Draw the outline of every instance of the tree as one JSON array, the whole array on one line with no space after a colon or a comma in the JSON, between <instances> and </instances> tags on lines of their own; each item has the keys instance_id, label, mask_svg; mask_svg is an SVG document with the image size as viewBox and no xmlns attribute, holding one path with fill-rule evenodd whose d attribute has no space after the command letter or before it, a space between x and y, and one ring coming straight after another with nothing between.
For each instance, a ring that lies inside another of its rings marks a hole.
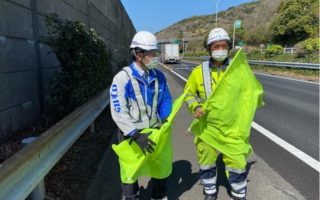
<instances>
[{"instance_id":1,"label":"tree","mask_svg":"<svg viewBox=\"0 0 320 200\"><path fill-rule=\"evenodd\" d=\"M279 7L279 14L276 18L271 27L272 33L273 31L272 37L275 43L284 44L294 44L307 38L315 36L319 30L318 24L319 20L317 16L317 9L319 6L317 0L288 0Z\"/></svg>"},{"instance_id":2,"label":"tree","mask_svg":"<svg viewBox=\"0 0 320 200\"><path fill-rule=\"evenodd\" d=\"M268 28L268 27L263 26L259 26L259 27L250 31L249 31L245 34L244 41L246 41L247 44L258 46L261 44L268 43L271 39L269 32L270 32Z\"/></svg>"},{"instance_id":3,"label":"tree","mask_svg":"<svg viewBox=\"0 0 320 200\"><path fill-rule=\"evenodd\" d=\"M43 42L49 46L56 55L59 61L61 66L60 70L56 72L55 76L51 84L49 98L49 114L51 114L53 118L60 119L96 95L108 86L111 81L111 73L110 56L106 50L106 46L95 31L95 30L87 27L82 23L78 21L62 20L55 13L46 17L45 21L48 27L48 35L43 38Z\"/></svg>"}]
</instances>

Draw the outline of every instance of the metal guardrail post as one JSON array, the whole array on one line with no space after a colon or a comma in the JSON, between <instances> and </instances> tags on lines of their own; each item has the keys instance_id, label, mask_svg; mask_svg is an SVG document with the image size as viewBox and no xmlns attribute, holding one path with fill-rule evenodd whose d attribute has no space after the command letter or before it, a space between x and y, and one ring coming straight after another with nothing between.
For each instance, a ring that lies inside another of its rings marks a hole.
<instances>
[{"instance_id":1,"label":"metal guardrail post","mask_svg":"<svg viewBox=\"0 0 320 200\"><path fill-rule=\"evenodd\" d=\"M46 196L45 184L44 177L39 183L33 190L30 194L29 196L30 200L44 200ZM22 146L24 147L30 144L38 138L36 137L30 137L22 140Z\"/></svg>"}]
</instances>

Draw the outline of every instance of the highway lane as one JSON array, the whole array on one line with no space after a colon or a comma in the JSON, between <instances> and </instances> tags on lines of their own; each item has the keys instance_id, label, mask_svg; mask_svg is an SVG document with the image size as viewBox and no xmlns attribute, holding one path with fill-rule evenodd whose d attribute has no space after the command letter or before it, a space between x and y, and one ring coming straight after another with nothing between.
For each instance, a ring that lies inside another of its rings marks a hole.
<instances>
[{"instance_id":1,"label":"highway lane","mask_svg":"<svg viewBox=\"0 0 320 200\"><path fill-rule=\"evenodd\" d=\"M256 130L252 128L251 141L255 153L248 159L249 163L248 190L248 199L253 200L312 200L319 199L318 188L319 190L318 178L319 174L309 166L291 154ZM193 135L185 133L192 120L192 117L184 105L176 117L172 130L172 141L174 150L173 171L168 180L168 196L170 200L188 200L203 199L202 191L202 187L199 182L199 169L195 147L193 143ZM106 151L104 158L101 162L96 178L88 193L87 199L119 199L120 182L118 161L110 145ZM182 93L185 83L183 76L187 77L194 65L183 64L189 66L175 65L171 67L181 74L181 78L160 66L165 75L174 100ZM217 184L219 189L218 200L229 200L227 180L224 173L224 167L218 158L218 180ZM149 200L152 188L149 177L139 177L140 191L140 200ZM177 69L182 67L187 69Z\"/></svg>"},{"instance_id":2,"label":"highway lane","mask_svg":"<svg viewBox=\"0 0 320 200\"><path fill-rule=\"evenodd\" d=\"M319 84L310 83L281 78L273 76L268 76L261 74L256 74L257 79L262 83L265 95L264 96L265 106L257 111L254 121L266 128L270 131L291 144L309 155L319 161L319 133L318 135L319 127ZM172 69L187 78L196 64L183 62L179 64L170 65Z\"/></svg>"},{"instance_id":3,"label":"highway lane","mask_svg":"<svg viewBox=\"0 0 320 200\"><path fill-rule=\"evenodd\" d=\"M265 95L264 99L266 104L263 108L257 111L254 121L295 147L304 152L314 159L319 160L319 84L309 83L259 74L255 74L264 87ZM251 139L255 152L263 159L276 171L304 195L308 199L319 199L319 173L291 154L278 145L271 141L256 130L252 129L252 135ZM196 64L183 62L179 64L168 65L170 68L184 77L187 78Z\"/></svg>"},{"instance_id":4,"label":"highway lane","mask_svg":"<svg viewBox=\"0 0 320 200\"><path fill-rule=\"evenodd\" d=\"M319 161L319 136L318 132L319 128L319 85L268 76L257 74L256 76L263 85L265 93L265 99L266 106L259 110L256 115L255 120L258 124L264 125L269 130L296 147Z\"/></svg>"}]
</instances>

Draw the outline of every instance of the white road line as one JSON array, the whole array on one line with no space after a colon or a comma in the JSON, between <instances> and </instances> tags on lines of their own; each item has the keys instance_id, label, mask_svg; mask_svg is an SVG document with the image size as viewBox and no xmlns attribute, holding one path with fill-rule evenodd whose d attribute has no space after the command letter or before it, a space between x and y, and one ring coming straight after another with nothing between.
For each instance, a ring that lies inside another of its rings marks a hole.
<instances>
[{"instance_id":1,"label":"white road line","mask_svg":"<svg viewBox=\"0 0 320 200\"><path fill-rule=\"evenodd\" d=\"M274 142L305 163L317 171L320 172L320 162L311 157L302 151L293 146L271 132L261 126L255 122L252 122L252 127L265 136ZM161 65L186 82L187 80L181 75L169 68L162 64Z\"/></svg>"},{"instance_id":2,"label":"white road line","mask_svg":"<svg viewBox=\"0 0 320 200\"><path fill-rule=\"evenodd\" d=\"M165 65L161 63L159 64L161 65L166 68L166 69L170 71L181 79L185 81L186 83L187 81L187 79L186 79L182 76L176 72L170 69Z\"/></svg>"},{"instance_id":3,"label":"white road line","mask_svg":"<svg viewBox=\"0 0 320 200\"><path fill-rule=\"evenodd\" d=\"M198 65L202 62L198 63L189 61L182 61L184 62L194 64L198 64Z\"/></svg>"},{"instance_id":4,"label":"white road line","mask_svg":"<svg viewBox=\"0 0 320 200\"><path fill-rule=\"evenodd\" d=\"M290 80L295 81L307 83L319 85L319 83L308 81L301 80L290 78L285 77L281 77L273 75L267 74L256 72L253 73L258 74L260 75L273 77L277 78Z\"/></svg>"},{"instance_id":5,"label":"white road line","mask_svg":"<svg viewBox=\"0 0 320 200\"><path fill-rule=\"evenodd\" d=\"M194 68L182 67L178 67L174 69L179 69L179 70L183 69L184 70L190 70L191 69L192 70Z\"/></svg>"},{"instance_id":6,"label":"white road line","mask_svg":"<svg viewBox=\"0 0 320 200\"><path fill-rule=\"evenodd\" d=\"M310 166L317 171L320 172L320 162L311 157L305 153L298 149L292 145L288 143L279 137L275 135L271 132L264 128L258 124L254 122L252 122L252 127L274 142L292 154Z\"/></svg>"}]
</instances>

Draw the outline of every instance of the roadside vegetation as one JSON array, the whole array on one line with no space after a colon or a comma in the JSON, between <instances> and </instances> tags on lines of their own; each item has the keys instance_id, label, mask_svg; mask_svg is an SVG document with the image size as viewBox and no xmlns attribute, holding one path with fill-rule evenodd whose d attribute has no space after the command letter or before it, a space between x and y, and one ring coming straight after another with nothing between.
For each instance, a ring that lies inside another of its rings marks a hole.
<instances>
[{"instance_id":1,"label":"roadside vegetation","mask_svg":"<svg viewBox=\"0 0 320 200\"><path fill-rule=\"evenodd\" d=\"M237 13L236 10L238 10L239 15L232 15L234 19L242 19L243 25L241 28L236 30L235 44L237 45L241 42L249 60L259 60L285 62L319 63L320 40L319 35L319 2L315 0L286 0L280 1L278 8L275 13L268 9L268 5L272 1L264 0L258 2L245 4L233 9L221 13L221 17L231 16L231 13ZM319 82L319 70L288 68L290 67L256 66L250 66L256 71L284 76ZM269 12L271 21L263 18L265 23L259 29L255 29L247 24L246 18L241 17L245 14L249 14L249 20L254 21L255 19L250 15L251 11L261 9L262 7L266 9L261 11L259 15L263 16L265 12ZM208 52L203 47L203 41L189 41L187 49L183 57L191 57L208 56ZM293 53L284 51L287 46L293 48ZM183 23L190 22L198 17L194 17L188 20L184 20ZM232 32L232 28L224 27L229 31L230 37ZM207 30L203 36L205 42L205 35L210 30ZM236 51L230 51L231 57Z\"/></svg>"},{"instance_id":2,"label":"roadside vegetation","mask_svg":"<svg viewBox=\"0 0 320 200\"><path fill-rule=\"evenodd\" d=\"M244 4L238 7L231 8L218 14L221 27L225 29L229 32L230 37L232 37L233 23L235 19L240 19L242 23L241 28L236 29L235 42L235 46L239 47L241 42L249 60L258 60L288 62L315 63L319 63L319 50L320 45L319 32L319 2L316 0L262 0ZM194 37L200 38L197 40L190 40L187 46L187 50L184 54L184 57L191 57L208 56L208 52L204 49L203 44L209 31L216 25L211 14L206 16L195 16L181 21L164 30L157 33L160 37L167 37L167 35L174 35L178 33L177 37L180 38L184 35L185 38ZM256 66L255 69L263 70L268 72L272 71L278 73L281 71L292 74L299 74L303 76L313 75L316 80L319 76L319 70L294 69L288 68L280 68L268 66ZM286 46L294 49L293 53L285 53Z\"/></svg>"},{"instance_id":3,"label":"roadside vegetation","mask_svg":"<svg viewBox=\"0 0 320 200\"><path fill-rule=\"evenodd\" d=\"M284 48L280 45L271 45L265 49L264 48L260 48L249 46L245 46L243 47L246 52L248 59L253 60L279 61L284 62L290 62L313 63L319 63L319 56L320 38L310 38L296 44L294 53L285 53ZM195 53L191 52L185 52L184 56L191 57L208 56L208 52L204 50ZM230 54L234 54L232 50Z\"/></svg>"},{"instance_id":4,"label":"roadside vegetation","mask_svg":"<svg viewBox=\"0 0 320 200\"><path fill-rule=\"evenodd\" d=\"M46 97L46 111L39 122L32 124L27 128L11 133L9 137L4 138L0 138L0 164L7 159L22 148L21 142L24 138L33 137L38 137L60 120L72 112L76 107L80 106L109 86L113 76L111 73L110 56L107 52L106 45L100 38L94 29L89 28L79 21L62 20L55 13L46 17L45 21L48 27L48 35L41 39L44 44L48 45L56 56L60 63L60 69L56 71L49 87L49 93ZM96 130L94 134L87 130L82 135L73 146L46 177L46 183L47 199L84 199L89 186L94 177L100 161L115 131L116 127L110 116L110 112L107 108L96 120L95 124Z\"/></svg>"},{"instance_id":5,"label":"roadside vegetation","mask_svg":"<svg viewBox=\"0 0 320 200\"><path fill-rule=\"evenodd\" d=\"M51 82L47 109L47 114L51 118L60 119L70 113L77 107L83 104L103 90L106 89L112 78L110 60L110 56L107 52L106 45L100 38L94 29L86 27L84 23L78 21L62 20L55 14L50 14L45 20L48 27L48 35L43 38L43 42L49 46L55 54L60 64L60 69L55 75Z\"/></svg>"}]
</instances>

